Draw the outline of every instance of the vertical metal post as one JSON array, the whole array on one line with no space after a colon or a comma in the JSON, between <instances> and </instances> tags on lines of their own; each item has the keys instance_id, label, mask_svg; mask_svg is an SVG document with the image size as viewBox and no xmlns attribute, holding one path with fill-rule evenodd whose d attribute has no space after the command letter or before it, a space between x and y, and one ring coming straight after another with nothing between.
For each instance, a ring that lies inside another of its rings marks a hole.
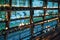
<instances>
[{"instance_id":1,"label":"vertical metal post","mask_svg":"<svg viewBox=\"0 0 60 40\"><path fill-rule=\"evenodd\" d=\"M31 30L31 40L33 39L33 15L34 13L32 7L32 0L30 0L30 18Z\"/></svg>"}]
</instances>

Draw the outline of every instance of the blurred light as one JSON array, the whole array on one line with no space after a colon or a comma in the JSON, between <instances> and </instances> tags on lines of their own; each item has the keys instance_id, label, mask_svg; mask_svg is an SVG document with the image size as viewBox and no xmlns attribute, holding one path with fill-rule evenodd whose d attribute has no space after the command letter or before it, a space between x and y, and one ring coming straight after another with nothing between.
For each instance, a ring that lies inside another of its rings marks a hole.
<instances>
[{"instance_id":1,"label":"blurred light","mask_svg":"<svg viewBox=\"0 0 60 40\"><path fill-rule=\"evenodd\" d=\"M6 31L8 28L9 27L6 27Z\"/></svg>"},{"instance_id":2,"label":"blurred light","mask_svg":"<svg viewBox=\"0 0 60 40\"><path fill-rule=\"evenodd\" d=\"M23 26L21 24L18 26Z\"/></svg>"},{"instance_id":3,"label":"blurred light","mask_svg":"<svg viewBox=\"0 0 60 40\"><path fill-rule=\"evenodd\" d=\"M42 8L46 8L48 7L44 7Z\"/></svg>"},{"instance_id":4,"label":"blurred light","mask_svg":"<svg viewBox=\"0 0 60 40\"><path fill-rule=\"evenodd\" d=\"M24 23L20 24L23 25L24 25Z\"/></svg>"},{"instance_id":5,"label":"blurred light","mask_svg":"<svg viewBox=\"0 0 60 40\"><path fill-rule=\"evenodd\" d=\"M25 24L28 25L28 23Z\"/></svg>"}]
</instances>

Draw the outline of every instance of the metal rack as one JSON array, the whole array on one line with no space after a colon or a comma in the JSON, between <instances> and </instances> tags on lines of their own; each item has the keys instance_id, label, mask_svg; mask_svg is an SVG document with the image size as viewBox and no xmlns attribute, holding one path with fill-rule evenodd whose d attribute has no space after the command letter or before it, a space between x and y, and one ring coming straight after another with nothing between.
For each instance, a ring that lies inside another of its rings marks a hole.
<instances>
[{"instance_id":1,"label":"metal rack","mask_svg":"<svg viewBox=\"0 0 60 40\"><path fill-rule=\"evenodd\" d=\"M22 30L29 28L30 28L31 35L30 40L34 39L37 40L34 38L38 38L37 37L40 38L40 36L37 36L35 37L33 36L34 32L33 33L35 25L39 25L38 24L42 26L42 29L44 28L44 26L43 26L46 22L50 22L54 20L57 20L59 23L58 19L59 21L59 13L58 11L58 16L47 19L45 19L45 16L50 16L48 15L46 15L46 11L49 10L58 10L59 12L59 4L60 2L58 1L53 0L49 1L51 0L45 1L47 0L42 0L43 2L43 6L41 7L32 7L32 0L29 0L30 7L12 7L12 0L9 0L9 5L4 7L5 6L1 6L0 9L0 11L6 11L7 12L6 16L6 20L2 21L0 21L1 22L5 22L6 24L6 28L0 32L1 35L4 35L4 39L7 40L6 36L7 38L7 34L8 36L11 32L12 33ZM14 19L10 19L11 15L11 11L23 11L24 10L29 10L30 12L30 17L20 18ZM24 19L28 19L26 18L30 18L30 23L26 25L23 25L10 28L10 21L19 20ZM47 8L47 2L54 2L52 3L57 2L58 4L58 8ZM43 10L44 11L44 15L42 16L33 16L34 14L34 10ZM34 22L33 19L33 18L37 18L38 17L42 17L43 19L44 20ZM44 34L43 29L41 32L41 34L40 35ZM50 15L54 15L55 14L50 14ZM56 27L58 25L57 23ZM20 40L22 40L21 38ZM7 24L8 24L8 25L7 26Z\"/></svg>"}]
</instances>

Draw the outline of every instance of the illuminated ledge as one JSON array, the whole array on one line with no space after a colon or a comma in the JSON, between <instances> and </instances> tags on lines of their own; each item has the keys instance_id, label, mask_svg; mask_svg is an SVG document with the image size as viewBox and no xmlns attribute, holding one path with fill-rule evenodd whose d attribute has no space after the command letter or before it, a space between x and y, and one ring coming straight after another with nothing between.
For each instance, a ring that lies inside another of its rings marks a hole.
<instances>
[{"instance_id":1,"label":"illuminated ledge","mask_svg":"<svg viewBox=\"0 0 60 40\"><path fill-rule=\"evenodd\" d=\"M0 7L3 7L1 6L6 7L10 7L10 5L8 4L1 5L0 3Z\"/></svg>"},{"instance_id":2,"label":"illuminated ledge","mask_svg":"<svg viewBox=\"0 0 60 40\"><path fill-rule=\"evenodd\" d=\"M59 8L57 7L50 7L53 8ZM49 6L48 8L50 8Z\"/></svg>"},{"instance_id":3,"label":"illuminated ledge","mask_svg":"<svg viewBox=\"0 0 60 40\"><path fill-rule=\"evenodd\" d=\"M12 7L31 7L29 6L22 6L12 5Z\"/></svg>"},{"instance_id":4,"label":"illuminated ledge","mask_svg":"<svg viewBox=\"0 0 60 40\"><path fill-rule=\"evenodd\" d=\"M48 20L48 22L52 21L53 20L57 20L59 18L53 18L55 19Z\"/></svg>"},{"instance_id":5,"label":"illuminated ledge","mask_svg":"<svg viewBox=\"0 0 60 40\"><path fill-rule=\"evenodd\" d=\"M59 8L57 7L52 7L55 8Z\"/></svg>"},{"instance_id":6,"label":"illuminated ledge","mask_svg":"<svg viewBox=\"0 0 60 40\"><path fill-rule=\"evenodd\" d=\"M48 21L49 22L55 20L59 19L58 18L54 18L54 19L47 20L43 22L43 21L35 24L35 25L39 24L43 24L43 23Z\"/></svg>"},{"instance_id":7,"label":"illuminated ledge","mask_svg":"<svg viewBox=\"0 0 60 40\"><path fill-rule=\"evenodd\" d=\"M23 23L19 25L18 27L15 27L13 29L15 29L15 28L20 28L23 29L24 27L30 28L30 26L29 25L32 25L30 23L27 23L25 26ZM50 20L42 21L42 22L34 23L32 22L34 25L37 25L37 24L43 24L44 22L47 22L47 21L50 22L50 21L57 20L58 18L50 19ZM8 30L8 28L5 29ZM12 28L11 29L12 29Z\"/></svg>"}]
</instances>

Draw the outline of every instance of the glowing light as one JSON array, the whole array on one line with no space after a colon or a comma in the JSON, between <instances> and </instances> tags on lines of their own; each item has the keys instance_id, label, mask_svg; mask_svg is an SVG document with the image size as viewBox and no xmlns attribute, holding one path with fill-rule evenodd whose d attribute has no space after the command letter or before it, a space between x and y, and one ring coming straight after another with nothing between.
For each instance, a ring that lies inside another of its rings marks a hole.
<instances>
[{"instance_id":1,"label":"glowing light","mask_svg":"<svg viewBox=\"0 0 60 40\"><path fill-rule=\"evenodd\" d=\"M28 23L25 24L28 25Z\"/></svg>"},{"instance_id":2,"label":"glowing light","mask_svg":"<svg viewBox=\"0 0 60 40\"><path fill-rule=\"evenodd\" d=\"M33 22L32 21L32 23L33 23Z\"/></svg>"},{"instance_id":3,"label":"glowing light","mask_svg":"<svg viewBox=\"0 0 60 40\"><path fill-rule=\"evenodd\" d=\"M45 8L47 7L42 7Z\"/></svg>"},{"instance_id":4,"label":"glowing light","mask_svg":"<svg viewBox=\"0 0 60 40\"><path fill-rule=\"evenodd\" d=\"M45 15L49 15L47 12Z\"/></svg>"},{"instance_id":5,"label":"glowing light","mask_svg":"<svg viewBox=\"0 0 60 40\"><path fill-rule=\"evenodd\" d=\"M8 28L9 27L6 27L6 31Z\"/></svg>"},{"instance_id":6,"label":"glowing light","mask_svg":"<svg viewBox=\"0 0 60 40\"><path fill-rule=\"evenodd\" d=\"M23 25L24 25L24 23L20 24Z\"/></svg>"},{"instance_id":7,"label":"glowing light","mask_svg":"<svg viewBox=\"0 0 60 40\"><path fill-rule=\"evenodd\" d=\"M50 29L47 30L50 31Z\"/></svg>"},{"instance_id":8,"label":"glowing light","mask_svg":"<svg viewBox=\"0 0 60 40\"><path fill-rule=\"evenodd\" d=\"M21 24L18 26L23 26Z\"/></svg>"},{"instance_id":9,"label":"glowing light","mask_svg":"<svg viewBox=\"0 0 60 40\"><path fill-rule=\"evenodd\" d=\"M48 26L45 27L48 28Z\"/></svg>"}]
</instances>

